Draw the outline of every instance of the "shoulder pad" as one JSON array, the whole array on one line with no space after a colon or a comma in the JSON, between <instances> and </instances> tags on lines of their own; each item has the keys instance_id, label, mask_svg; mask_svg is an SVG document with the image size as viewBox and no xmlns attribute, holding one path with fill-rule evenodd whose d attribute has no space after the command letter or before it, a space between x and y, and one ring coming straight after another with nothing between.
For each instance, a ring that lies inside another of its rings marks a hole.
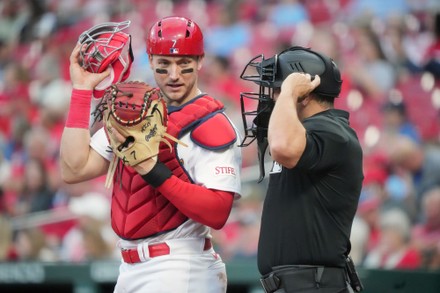
<instances>
[{"instance_id":1,"label":"shoulder pad","mask_svg":"<svg viewBox=\"0 0 440 293\"><path fill-rule=\"evenodd\" d=\"M237 139L236 133L234 128L228 118L223 114L221 113L217 113L205 120L200 122L191 132L191 139L198 145L204 148L209 149L216 150L225 148L229 146L234 143Z\"/></svg>"}]
</instances>

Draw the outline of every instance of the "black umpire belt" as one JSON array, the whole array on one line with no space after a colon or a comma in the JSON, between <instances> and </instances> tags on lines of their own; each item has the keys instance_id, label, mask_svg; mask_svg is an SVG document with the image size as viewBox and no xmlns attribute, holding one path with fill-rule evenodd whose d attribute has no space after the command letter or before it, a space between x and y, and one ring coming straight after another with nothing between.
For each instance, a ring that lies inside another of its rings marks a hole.
<instances>
[{"instance_id":1,"label":"black umpire belt","mask_svg":"<svg viewBox=\"0 0 440 293\"><path fill-rule=\"evenodd\" d=\"M263 276L260 280L263 287L266 293L273 293L280 289L283 289L287 292L310 292L306 290L315 290L318 288L324 289L319 292L325 292L326 287L335 293L335 289L342 290L348 286L348 282L346 272L344 268L331 267L315 266L290 265L284 266L274 267L274 270L270 273Z\"/></svg>"}]
</instances>

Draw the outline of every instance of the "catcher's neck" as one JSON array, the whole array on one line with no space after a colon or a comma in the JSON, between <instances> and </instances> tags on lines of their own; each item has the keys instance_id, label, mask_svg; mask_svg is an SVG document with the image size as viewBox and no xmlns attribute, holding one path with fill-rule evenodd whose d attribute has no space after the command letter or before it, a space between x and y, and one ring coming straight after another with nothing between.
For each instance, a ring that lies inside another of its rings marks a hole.
<instances>
[{"instance_id":1,"label":"catcher's neck","mask_svg":"<svg viewBox=\"0 0 440 293\"><path fill-rule=\"evenodd\" d=\"M186 103L190 101L198 96L202 93L200 89L196 88L185 96L176 97L168 96L164 94L167 105L172 106L177 106L177 107Z\"/></svg>"}]
</instances>

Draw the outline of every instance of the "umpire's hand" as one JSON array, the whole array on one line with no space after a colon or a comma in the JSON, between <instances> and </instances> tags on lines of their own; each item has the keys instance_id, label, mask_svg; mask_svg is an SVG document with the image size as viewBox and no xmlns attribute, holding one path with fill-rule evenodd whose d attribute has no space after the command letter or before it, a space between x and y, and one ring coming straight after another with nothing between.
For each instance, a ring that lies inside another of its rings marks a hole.
<instances>
[{"instance_id":1,"label":"umpire's hand","mask_svg":"<svg viewBox=\"0 0 440 293\"><path fill-rule=\"evenodd\" d=\"M299 102L300 102L311 92L320 84L320 79L319 75L311 76L311 74L294 72L289 75L283 82L281 86L281 92L285 93L291 96Z\"/></svg>"}]
</instances>

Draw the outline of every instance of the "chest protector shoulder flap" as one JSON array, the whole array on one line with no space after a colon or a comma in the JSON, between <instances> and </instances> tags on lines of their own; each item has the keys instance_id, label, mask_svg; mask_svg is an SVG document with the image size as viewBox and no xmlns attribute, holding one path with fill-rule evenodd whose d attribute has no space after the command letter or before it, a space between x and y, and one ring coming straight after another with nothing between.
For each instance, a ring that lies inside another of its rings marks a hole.
<instances>
[{"instance_id":1,"label":"chest protector shoulder flap","mask_svg":"<svg viewBox=\"0 0 440 293\"><path fill-rule=\"evenodd\" d=\"M145 238L163 232L175 229L188 219L184 215L162 195L144 181L132 167L124 166L120 161L113 179L113 188L111 210L111 220L113 229L119 237L131 240ZM216 113L223 111L224 107L222 103L208 96L200 96L182 107L168 110L169 115L167 131L170 135L179 138L184 134L193 129L199 122ZM176 151L177 143L170 141L173 146L171 153L165 142L160 144L159 160L165 164L172 171L174 175L187 182L191 182L191 179L183 167L177 156Z\"/></svg>"}]
</instances>

